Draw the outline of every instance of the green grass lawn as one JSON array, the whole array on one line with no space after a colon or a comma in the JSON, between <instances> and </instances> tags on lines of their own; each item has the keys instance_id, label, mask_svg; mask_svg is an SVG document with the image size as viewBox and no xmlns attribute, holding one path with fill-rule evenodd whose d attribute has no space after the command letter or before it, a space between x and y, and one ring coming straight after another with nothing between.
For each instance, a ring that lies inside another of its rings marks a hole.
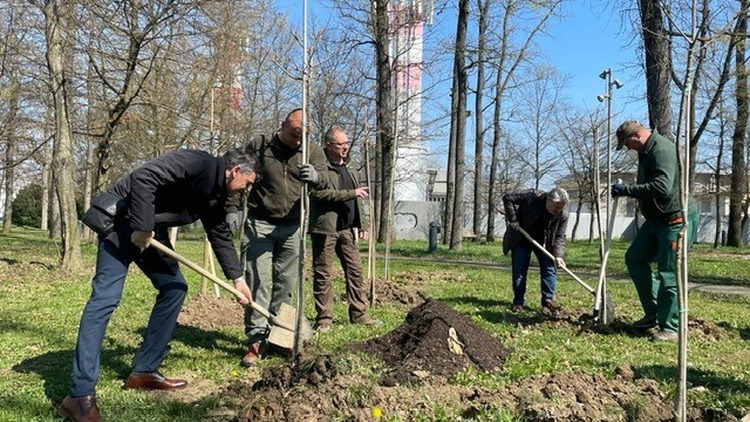
<instances>
[{"instance_id":1,"label":"green grass lawn","mask_svg":"<svg viewBox=\"0 0 750 422\"><path fill-rule=\"evenodd\" d=\"M615 367L627 362L641 373L658 381L665 391L674 392L676 346L652 343L648 337L610 330L595 330L580 334L575 327L532 326L522 329L509 321L510 293L509 257L502 255L500 244L484 245L465 243L463 252L453 252L441 245L435 254L426 254L427 242L398 242L393 245L390 266L393 284L414 284L414 274L427 274L413 287L452 306L514 350L503 371L497 374L464 373L451 382L496 387L539 374L576 371L614 376ZM67 393L78 322L90 290L96 247L88 244L83 248L86 268L75 274L61 274L56 270L59 245L39 231L15 227L12 233L0 237L0 421L57 421L56 408ZM155 294L148 280L133 266L126 283L124 296L110 323L102 354L102 371L98 389L100 405L108 420L139 421L205 421L219 404L216 395L190 403L170 399L168 395L121 389L122 382L130 370L130 361L139 344ZM722 331L718 342L691 335L688 373L691 387L706 387L690 391L690 402L725 409L740 417L750 411L750 299L695 292L690 295L689 318L709 321ZM230 328L212 331L183 326L176 331L171 351L162 368L167 375L184 375L216 389L248 375L238 364L244 350L242 328ZM745 249L715 249L696 244L690 255L691 281L750 286L750 266ZM383 334L401 324L407 309L391 303L371 311L386 324L376 328L342 325L319 341L318 349L343 355L351 342ZM627 321L642 316L632 284L627 280L623 257L627 242L614 242L609 266L610 290L617 308L617 317ZM596 243L576 242L568 245L566 263L594 286L599 259ZM588 313L593 301L592 295L564 274L558 283L558 301L573 313ZM189 258L200 262L202 243L195 240L180 240L176 249ZM532 313L539 296L538 277L532 269L527 297ZM198 293L199 277L184 268L190 287L188 301ZM450 409L435 408L435 415L423 420L452 420ZM476 261L500 265L490 269L458 264L451 261ZM337 321L346 320L346 308L337 302ZM312 300L306 301L306 316L313 317ZM279 364L279 359L272 359L263 365ZM340 294L344 282L335 282ZM377 264L378 272L383 270L382 259Z\"/></svg>"}]
</instances>

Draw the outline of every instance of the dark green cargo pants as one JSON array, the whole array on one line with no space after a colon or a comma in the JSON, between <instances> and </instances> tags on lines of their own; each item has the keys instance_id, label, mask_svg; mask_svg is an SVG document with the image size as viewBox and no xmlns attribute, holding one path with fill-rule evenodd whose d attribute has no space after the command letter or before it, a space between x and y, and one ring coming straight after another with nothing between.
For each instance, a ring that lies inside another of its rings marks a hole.
<instances>
[{"instance_id":1,"label":"dark green cargo pants","mask_svg":"<svg viewBox=\"0 0 750 422\"><path fill-rule=\"evenodd\" d=\"M683 223L669 224L656 224L646 221L640 228L633 242L627 251L625 257L626 264L630 275L635 285L645 315L656 315L659 327L666 331L677 332L679 327L679 316L676 279L677 247L678 234L683 227ZM699 213L689 214L687 234L689 246L693 242L697 228ZM651 263L656 261L657 267L652 273Z\"/></svg>"}]
</instances>

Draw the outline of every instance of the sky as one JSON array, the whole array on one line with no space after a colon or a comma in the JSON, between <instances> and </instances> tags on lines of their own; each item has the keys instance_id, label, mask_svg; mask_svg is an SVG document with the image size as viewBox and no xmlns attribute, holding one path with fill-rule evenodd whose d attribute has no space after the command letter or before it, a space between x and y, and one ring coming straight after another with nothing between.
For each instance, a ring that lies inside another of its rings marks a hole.
<instances>
[{"instance_id":1,"label":"sky","mask_svg":"<svg viewBox=\"0 0 750 422\"><path fill-rule=\"evenodd\" d=\"M536 40L544 61L569 77L569 82L564 92L572 106L592 111L599 109L605 116L607 103L597 101L597 96L607 92L606 82L598 77L605 69L612 69L613 78L625 84L622 89L613 89L612 110L612 132L624 120L635 119L642 122L647 121L647 110L645 98L645 81L640 63L643 55L639 50L639 35L633 26L637 15L634 2L606 2L591 0L568 0L562 10L566 17L551 21L545 35ZM451 35L455 33L456 10L455 6L442 11L435 19L435 24L425 28L425 39L436 39L443 35ZM278 10L289 15L293 23L301 26L302 0L275 0ZM317 0L308 0L308 22L316 15L321 21L330 18L330 12ZM449 88L449 80L445 87L446 94ZM441 149L433 145L430 149ZM632 8L626 11L625 5Z\"/></svg>"}]
</instances>

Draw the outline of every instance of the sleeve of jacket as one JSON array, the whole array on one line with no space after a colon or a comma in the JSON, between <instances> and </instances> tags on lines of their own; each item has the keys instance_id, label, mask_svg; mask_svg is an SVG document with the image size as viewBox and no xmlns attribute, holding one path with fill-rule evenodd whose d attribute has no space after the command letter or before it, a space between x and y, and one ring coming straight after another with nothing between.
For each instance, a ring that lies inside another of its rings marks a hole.
<instances>
[{"instance_id":1,"label":"sleeve of jacket","mask_svg":"<svg viewBox=\"0 0 750 422\"><path fill-rule=\"evenodd\" d=\"M226 278L231 280L235 280L243 275L242 268L232 240L230 228L226 221L225 204L217 204L212 210L201 218L204 227L209 241Z\"/></svg>"},{"instance_id":2,"label":"sleeve of jacket","mask_svg":"<svg viewBox=\"0 0 750 422\"><path fill-rule=\"evenodd\" d=\"M193 151L182 150L165 154L147 162L130 173L129 213L131 218L130 225L132 229L144 231L153 231L154 227L155 207L155 196L158 189L163 186L180 183L181 181L188 180L201 174L205 170L203 157Z\"/></svg>"},{"instance_id":3,"label":"sleeve of jacket","mask_svg":"<svg viewBox=\"0 0 750 422\"><path fill-rule=\"evenodd\" d=\"M557 232L555 233L554 242L552 250L552 254L557 258L563 258L564 256L566 244L566 234L569 217L569 211L565 210L563 214L557 227Z\"/></svg>"},{"instance_id":4,"label":"sleeve of jacket","mask_svg":"<svg viewBox=\"0 0 750 422\"><path fill-rule=\"evenodd\" d=\"M661 200L669 197L676 175L677 162L676 153L673 149L660 146L649 159L648 166L648 171L651 176L650 180L641 184L630 184L626 185L626 195L636 198L656 198Z\"/></svg>"},{"instance_id":5,"label":"sleeve of jacket","mask_svg":"<svg viewBox=\"0 0 750 422\"><path fill-rule=\"evenodd\" d=\"M515 192L507 193L502 197L505 213L505 220L509 223L518 222L517 210L519 206L535 196L534 190L526 190Z\"/></svg>"},{"instance_id":6,"label":"sleeve of jacket","mask_svg":"<svg viewBox=\"0 0 750 422\"><path fill-rule=\"evenodd\" d=\"M334 172L329 170L328 166L328 162L322 149L318 144L310 144L309 153L309 163L313 165L320 175L320 179L317 184L312 186L314 190L337 189L338 175Z\"/></svg>"}]
</instances>

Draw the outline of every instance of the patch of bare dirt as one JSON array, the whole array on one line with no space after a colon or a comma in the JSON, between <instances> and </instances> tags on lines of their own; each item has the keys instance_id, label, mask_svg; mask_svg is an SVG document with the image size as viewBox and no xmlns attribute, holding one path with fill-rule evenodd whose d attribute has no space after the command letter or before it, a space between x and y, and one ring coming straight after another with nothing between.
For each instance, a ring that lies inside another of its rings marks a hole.
<instances>
[{"instance_id":1,"label":"patch of bare dirt","mask_svg":"<svg viewBox=\"0 0 750 422\"><path fill-rule=\"evenodd\" d=\"M370 421L377 415L407 420L434 413L437 406L447 409L457 409L457 417L472 419L494 409L506 409L528 421L672 421L673 402L654 380L639 378L636 370L628 364L620 365L611 377L573 372L541 375L520 380L505 387L493 389L450 384L451 376L470 367L484 372L502 368L509 351L488 333L474 325L469 318L456 312L444 303L434 300L428 300L410 311L403 324L384 336L360 343L354 347L382 359L387 367L385 382L378 383L357 373L342 373L329 356L302 356L294 367L286 365L266 368L259 381L241 380L227 387L216 396L220 404L219 409L207 416L210 420L259 422L284 420L305 421L331 420ZM688 421L737 421L732 415L712 409L688 408ZM564 312L540 313L537 317L542 324L577 324L573 316ZM617 325L600 328L614 329L627 324L616 320Z\"/></svg>"},{"instance_id":2,"label":"patch of bare dirt","mask_svg":"<svg viewBox=\"0 0 750 422\"><path fill-rule=\"evenodd\" d=\"M703 341L710 341L714 342L718 341L726 334L724 329L713 323L702 319L688 320L688 336L696 336Z\"/></svg>"},{"instance_id":3,"label":"patch of bare dirt","mask_svg":"<svg viewBox=\"0 0 750 422\"><path fill-rule=\"evenodd\" d=\"M660 389L656 381L648 379L632 379L619 375L610 380L602 376L577 373L566 373L537 376L521 380L501 389L491 389L450 384L442 377L428 377L418 388L402 385L387 387L368 382L356 374L335 374L325 371L332 376L319 383L293 386L264 381L256 383L237 382L218 394L221 407L209 416L211 420L257 422L286 420L305 421L339 420L356 421L372 421L375 411L385 417L396 417L400 420L412 420L434 412L437 405L444 408L457 409L458 416L471 420L492 409L506 409L528 421L616 421L649 422L672 421L672 399ZM736 421L736 417L719 410L693 408L688 409L688 421ZM292 379L295 375L295 370L289 369Z\"/></svg>"},{"instance_id":4,"label":"patch of bare dirt","mask_svg":"<svg viewBox=\"0 0 750 422\"><path fill-rule=\"evenodd\" d=\"M196 327L207 330L212 330L225 327L244 327L244 309L234 299L226 296L217 297L211 294L203 294L194 297L185 303L178 317L178 324Z\"/></svg>"},{"instance_id":5,"label":"patch of bare dirt","mask_svg":"<svg viewBox=\"0 0 750 422\"><path fill-rule=\"evenodd\" d=\"M423 302L424 300L418 291L411 287L398 284L382 279L377 279L375 286L375 299L376 304L398 304L405 305L412 307Z\"/></svg>"},{"instance_id":6,"label":"patch of bare dirt","mask_svg":"<svg viewBox=\"0 0 750 422\"><path fill-rule=\"evenodd\" d=\"M466 316L457 312L444 303L433 299L429 299L408 313L404 322L394 330L381 337L371 339L354 346L383 360L391 369L381 380L382 385L394 385L398 383L418 383L431 374L449 378L471 366L483 371L493 371L501 368L510 352L486 331L479 328Z\"/></svg>"}]
</instances>

